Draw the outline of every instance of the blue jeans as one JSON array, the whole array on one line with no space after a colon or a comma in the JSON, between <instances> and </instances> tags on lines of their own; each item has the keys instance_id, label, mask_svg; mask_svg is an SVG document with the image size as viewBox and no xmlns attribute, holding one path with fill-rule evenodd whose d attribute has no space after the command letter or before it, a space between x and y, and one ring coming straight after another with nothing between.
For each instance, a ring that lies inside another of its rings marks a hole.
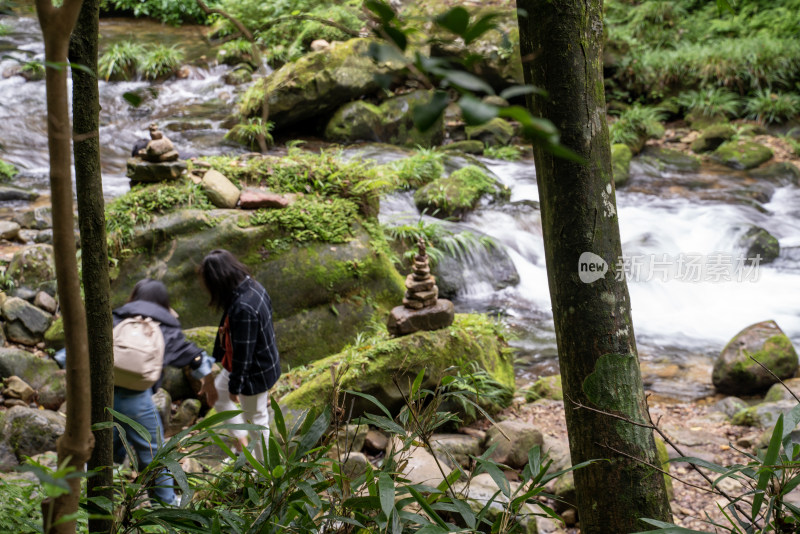
<instances>
[{"instance_id":1,"label":"blue jeans","mask_svg":"<svg viewBox=\"0 0 800 534\"><path fill-rule=\"evenodd\" d=\"M156 452L163 440L163 433L162 424L151 395L151 390L137 391L115 386L114 391L114 409L140 424L148 431L151 437L149 442L126 424L119 421L125 433L126 440L137 456L138 467L139 471L152 462ZM172 478L163 471L155 480L155 487L149 491L150 495L170 505L177 505L177 499L174 491ZM114 427L113 449L114 453L114 461L118 463L123 462L127 453L118 432Z\"/></svg>"}]
</instances>

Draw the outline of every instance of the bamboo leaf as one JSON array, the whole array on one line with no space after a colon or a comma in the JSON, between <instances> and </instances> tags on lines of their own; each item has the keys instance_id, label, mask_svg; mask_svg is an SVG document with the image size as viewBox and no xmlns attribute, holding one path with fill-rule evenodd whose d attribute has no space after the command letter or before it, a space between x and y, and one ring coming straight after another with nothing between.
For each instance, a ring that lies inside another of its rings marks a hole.
<instances>
[{"instance_id":1,"label":"bamboo leaf","mask_svg":"<svg viewBox=\"0 0 800 534\"><path fill-rule=\"evenodd\" d=\"M394 508L394 501L395 493L394 482L391 476L387 473L381 472L378 477L378 489L381 509L388 519L389 518Z\"/></svg>"},{"instance_id":2,"label":"bamboo leaf","mask_svg":"<svg viewBox=\"0 0 800 534\"><path fill-rule=\"evenodd\" d=\"M469 13L464 7L456 6L435 18L435 23L441 27L463 38L469 26Z\"/></svg>"}]
</instances>

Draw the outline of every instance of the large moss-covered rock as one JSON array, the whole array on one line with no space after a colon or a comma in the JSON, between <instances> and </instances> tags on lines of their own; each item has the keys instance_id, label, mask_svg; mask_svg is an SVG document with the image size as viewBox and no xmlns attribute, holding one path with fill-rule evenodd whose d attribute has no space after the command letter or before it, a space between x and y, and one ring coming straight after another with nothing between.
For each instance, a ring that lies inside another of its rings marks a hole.
<instances>
[{"instance_id":1,"label":"large moss-covered rock","mask_svg":"<svg viewBox=\"0 0 800 534\"><path fill-rule=\"evenodd\" d=\"M514 378L511 354L497 326L486 317L474 315L456 315L454 323L450 328L433 331L423 331L399 338L382 339L372 344L353 348L317 361L307 367L290 371L282 376L276 388L276 395L281 396L280 403L291 411L304 410L328 401L333 391L331 368L336 369L339 391L350 390L372 395L394 414L404 405L403 395L408 396L411 384L421 370L425 370L422 388L435 388L445 375L453 372L452 367L475 363L503 386L514 389ZM344 403L348 408L348 416L356 417L366 412L380 413L379 409L361 397L349 396Z\"/></svg>"},{"instance_id":2,"label":"large moss-covered rock","mask_svg":"<svg viewBox=\"0 0 800 534\"><path fill-rule=\"evenodd\" d=\"M414 198L415 203L420 211L424 211L431 215L441 218L460 217L477 206L479 200L485 195L491 195L496 198L509 197L509 191L495 179L491 177L481 168L473 165L469 165L452 172L447 178L440 178L416 191Z\"/></svg>"},{"instance_id":3,"label":"large moss-covered rock","mask_svg":"<svg viewBox=\"0 0 800 534\"><path fill-rule=\"evenodd\" d=\"M504 146L509 144L514 135L514 128L504 119L497 117L483 124L472 126L467 126L465 132L468 140L480 140L484 145L495 146Z\"/></svg>"},{"instance_id":4,"label":"large moss-covered rock","mask_svg":"<svg viewBox=\"0 0 800 534\"><path fill-rule=\"evenodd\" d=\"M768 428L774 425L780 415L786 416L793 408L797 406L797 401L793 399L773 402L766 402L760 403L754 406L745 408L738 412L732 417L731 422L736 425Z\"/></svg>"},{"instance_id":5,"label":"large moss-covered rock","mask_svg":"<svg viewBox=\"0 0 800 534\"><path fill-rule=\"evenodd\" d=\"M731 140L737 132L732 125L725 123L713 125L703 130L700 135L691 145L692 152L701 153L715 150L725 142Z\"/></svg>"},{"instance_id":6,"label":"large moss-covered rock","mask_svg":"<svg viewBox=\"0 0 800 534\"><path fill-rule=\"evenodd\" d=\"M27 456L31 456L56 449L56 441L64 432L66 420L61 414L48 410L38 410L20 406L16 406L7 411L2 432L4 438L19 459Z\"/></svg>"},{"instance_id":7,"label":"large moss-covered rock","mask_svg":"<svg viewBox=\"0 0 800 534\"><path fill-rule=\"evenodd\" d=\"M791 400L800 397L800 378L791 378L785 380L781 383L774 384L768 391L764 398L764 402L776 402L784 400Z\"/></svg>"},{"instance_id":8,"label":"large moss-covered rock","mask_svg":"<svg viewBox=\"0 0 800 534\"><path fill-rule=\"evenodd\" d=\"M240 103L240 114L244 117L260 117L265 94L268 99L270 121L274 123L277 131L302 122L315 121L328 116L345 103L370 95L381 88L378 78L398 74L402 68L401 64L375 63L368 54L371 40L358 38L343 42L337 42L327 49L308 54L296 61L285 65L265 78L261 79L248 89Z\"/></svg>"},{"instance_id":9,"label":"large moss-covered rock","mask_svg":"<svg viewBox=\"0 0 800 534\"><path fill-rule=\"evenodd\" d=\"M798 356L790 340L774 321L765 321L750 326L741 331L727 344L718 357L713 367L712 380L717 390L723 393L734 395L742 395L763 392L780 379L792 377L798 366ZM762 365L771 371L770 373L763 369Z\"/></svg>"},{"instance_id":10,"label":"large moss-covered rock","mask_svg":"<svg viewBox=\"0 0 800 534\"><path fill-rule=\"evenodd\" d=\"M416 106L429 104L434 92L421 90L394 97L378 105L361 100L348 103L338 109L327 125L325 132L326 139L336 142L345 143L360 141L384 142L396 145L432 147L441 143L443 139L443 120L441 116L428 130L422 132L414 126L413 111Z\"/></svg>"},{"instance_id":11,"label":"large moss-covered rock","mask_svg":"<svg viewBox=\"0 0 800 534\"><path fill-rule=\"evenodd\" d=\"M692 172L697 171L700 167L700 160L695 156L681 152L677 150L663 148L652 146L647 146L638 157L662 171L681 172Z\"/></svg>"},{"instance_id":12,"label":"large moss-covered rock","mask_svg":"<svg viewBox=\"0 0 800 534\"><path fill-rule=\"evenodd\" d=\"M743 250L748 261L755 262L755 257L759 258L758 263L769 263L777 259L780 254L780 248L778 240L763 228L754 226L746 231L737 241L737 245Z\"/></svg>"},{"instance_id":13,"label":"large moss-covered rock","mask_svg":"<svg viewBox=\"0 0 800 534\"><path fill-rule=\"evenodd\" d=\"M611 146L612 165L613 177L616 186L619 187L627 183L630 177L630 164L633 154L630 148L624 144L618 143Z\"/></svg>"},{"instance_id":14,"label":"large moss-covered rock","mask_svg":"<svg viewBox=\"0 0 800 534\"><path fill-rule=\"evenodd\" d=\"M362 330L376 310L387 310L402 299L403 281L379 243L372 243L366 231L354 221L351 240L342 244L313 242L290 245L292 233L272 225L250 225L251 213L238 210L184 210L157 218L146 227L138 228L130 247L137 253L121 260L118 273L112 285L114 307L124 303L134 282L145 277L162 279L170 290L171 304L178 311L184 328L219 325L220 312L208 308L209 298L195 272L206 253L217 248L227 248L248 267L252 275L263 284L271 296L279 351L285 365L294 366L338 351Z\"/></svg>"},{"instance_id":15,"label":"large moss-covered rock","mask_svg":"<svg viewBox=\"0 0 800 534\"><path fill-rule=\"evenodd\" d=\"M742 170L755 168L769 160L774 156L772 150L765 146L752 141L731 141L723 144L716 149L711 155L712 159L729 167Z\"/></svg>"},{"instance_id":16,"label":"large moss-covered rock","mask_svg":"<svg viewBox=\"0 0 800 534\"><path fill-rule=\"evenodd\" d=\"M774 163L750 170L748 173L751 177L769 182L777 186L800 185L800 169L794 164L787 161Z\"/></svg>"},{"instance_id":17,"label":"large moss-covered rock","mask_svg":"<svg viewBox=\"0 0 800 534\"><path fill-rule=\"evenodd\" d=\"M30 189L18 187L10 185L0 185L0 201L11 201L15 200L32 201L39 197L40 194Z\"/></svg>"},{"instance_id":18,"label":"large moss-covered rock","mask_svg":"<svg viewBox=\"0 0 800 534\"><path fill-rule=\"evenodd\" d=\"M36 291L44 290L51 295L56 295L56 281L53 246L45 244L36 244L24 247L16 252L8 266L5 274L7 279L13 280L18 288L26 288Z\"/></svg>"}]
</instances>

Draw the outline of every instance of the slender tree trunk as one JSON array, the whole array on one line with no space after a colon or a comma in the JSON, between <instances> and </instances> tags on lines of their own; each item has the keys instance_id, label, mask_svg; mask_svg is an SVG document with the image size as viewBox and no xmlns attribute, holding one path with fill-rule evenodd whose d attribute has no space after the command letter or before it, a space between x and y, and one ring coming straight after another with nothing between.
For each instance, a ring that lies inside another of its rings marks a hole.
<instances>
[{"instance_id":1,"label":"slender tree trunk","mask_svg":"<svg viewBox=\"0 0 800 534\"><path fill-rule=\"evenodd\" d=\"M548 276L564 390L567 425L573 464L593 459L605 459L575 472L581 530L585 533L629 533L647 526L638 519L647 517L669 522L671 514L662 475L653 466L659 465L652 431L575 406L574 401L643 423L648 421L631 316L631 307L626 281L614 272L621 249L611 164L602 72L602 0L518 0L517 6L528 14L519 17L521 56L533 58L523 65L526 82L546 90L550 96L534 96L528 104L535 115L550 119L561 132L561 143L589 161L583 164L555 157L540 146L534 148ZM592 262L602 269L603 261L609 268L603 276L587 267Z\"/></svg>"},{"instance_id":2,"label":"slender tree trunk","mask_svg":"<svg viewBox=\"0 0 800 534\"><path fill-rule=\"evenodd\" d=\"M105 218L99 146L99 94L97 72L99 25L99 0L84 0L69 44L69 58L71 63L87 67L92 73L77 68L72 69L73 93L73 147L81 244L82 277L86 304L87 323L92 333L89 345L91 396L91 424L110 421L111 417L106 408L113 405L113 358L111 305ZM94 432L95 445L87 467L96 474L87 479L87 497L103 497L113 502L113 431L109 428ZM110 532L111 519L89 518L89 533ZM102 514L102 510L93 510L98 514Z\"/></svg>"},{"instance_id":3,"label":"slender tree trunk","mask_svg":"<svg viewBox=\"0 0 800 534\"><path fill-rule=\"evenodd\" d=\"M53 241L58 292L64 325L67 356L66 372L67 388L67 420L64 434L59 438L57 447L59 464L69 459L69 465L80 472L91 455L94 439L90 430L90 398L86 319L80 292L73 225L73 202L70 159L70 132L68 108L66 62L69 38L81 5L81 0L65 0L60 8L55 8L49 0L36 0L36 7L45 42L47 110L51 197L53 217ZM67 533L75 531L75 521L65 521L57 525L58 519L77 511L80 495L80 478L70 478L70 493L43 504L44 533Z\"/></svg>"}]
</instances>

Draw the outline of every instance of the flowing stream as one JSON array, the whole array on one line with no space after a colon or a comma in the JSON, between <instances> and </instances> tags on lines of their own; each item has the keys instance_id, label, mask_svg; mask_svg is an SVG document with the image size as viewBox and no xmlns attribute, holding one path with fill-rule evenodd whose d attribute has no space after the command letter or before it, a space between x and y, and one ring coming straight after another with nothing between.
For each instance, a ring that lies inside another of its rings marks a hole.
<instances>
[{"instance_id":1,"label":"flowing stream","mask_svg":"<svg viewBox=\"0 0 800 534\"><path fill-rule=\"evenodd\" d=\"M647 388L660 396L689 400L712 394L710 371L713 359L732 336L752 323L773 318L800 347L800 191L794 186L777 188L769 203L760 206L725 197L711 198L707 193L721 184L736 184L745 180L744 173L706 166L692 173L655 172L635 163L630 184L616 192L624 254L631 262L629 281L634 325ZM223 122L230 114L239 88L224 84L225 68L203 60L214 55L195 27L171 28L150 22L105 20L101 23L102 43L133 37L143 43L181 44L191 65L183 78L162 83L136 81L101 84L101 140L105 194L111 198L128 190L124 164L136 139L147 136L147 124L157 120L184 157L234 152L242 150L223 141ZM512 285L496 283L498 267L494 256L475 248L460 265L462 282L454 300L459 311L487 311L501 315L517 335L513 343L519 348L518 375L524 380L556 372L558 367L545 264L535 171L531 160L515 163L481 160L511 191L510 202L484 203L463 221L450 226L456 230L488 235L507 252L520 280ZM44 82L28 82L13 73L20 60L41 59L43 52L38 22L32 17L0 17L11 32L0 38L0 119L5 127L0 137L0 156L20 167L19 185L47 190L47 153ZM782 254L774 263L737 269L736 260L743 255L736 242L751 224L765 228L780 240ZM422 218L408 193L398 193L382 199L381 220L389 224ZM383 147L363 156L387 161L403 155ZM142 105L133 108L122 96L134 91L144 99ZM687 271L681 261L700 258L702 270ZM711 272L721 264L727 264L726 275Z\"/></svg>"}]
</instances>

